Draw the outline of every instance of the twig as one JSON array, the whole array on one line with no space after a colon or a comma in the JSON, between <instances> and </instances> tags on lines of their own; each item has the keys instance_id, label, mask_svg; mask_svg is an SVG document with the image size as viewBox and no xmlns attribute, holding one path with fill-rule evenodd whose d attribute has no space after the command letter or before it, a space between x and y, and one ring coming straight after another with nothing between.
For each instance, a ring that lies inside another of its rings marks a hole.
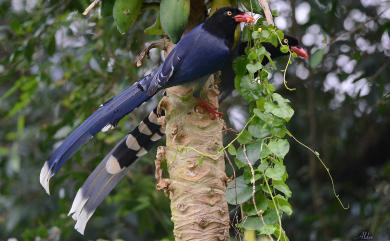
<instances>
[{"instance_id":1,"label":"twig","mask_svg":"<svg viewBox=\"0 0 390 241\"><path fill-rule=\"evenodd\" d=\"M95 8L95 6L101 1L99 0L94 0L84 11L82 14L85 16L89 14L90 11L94 8Z\"/></svg>"},{"instance_id":2,"label":"twig","mask_svg":"<svg viewBox=\"0 0 390 241\"><path fill-rule=\"evenodd\" d=\"M263 10L268 24L270 25L274 25L273 17L267 0L258 0Z\"/></svg>"},{"instance_id":3,"label":"twig","mask_svg":"<svg viewBox=\"0 0 390 241\"><path fill-rule=\"evenodd\" d=\"M164 37L163 38L155 41L149 42L149 43L145 49L139 54L137 56L135 61L136 67L138 67L142 66L144 58L148 55L151 49L155 48L159 48L165 50L166 50L170 43L171 43L168 38Z\"/></svg>"}]
</instances>

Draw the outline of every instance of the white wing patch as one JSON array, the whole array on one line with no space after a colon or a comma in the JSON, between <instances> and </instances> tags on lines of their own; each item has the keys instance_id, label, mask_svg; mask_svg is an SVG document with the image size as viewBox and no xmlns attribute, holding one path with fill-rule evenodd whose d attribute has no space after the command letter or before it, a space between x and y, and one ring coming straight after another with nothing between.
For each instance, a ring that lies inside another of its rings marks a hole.
<instances>
[{"instance_id":1,"label":"white wing patch","mask_svg":"<svg viewBox=\"0 0 390 241\"><path fill-rule=\"evenodd\" d=\"M102 132L106 132L112 129L114 129L114 126L110 124L108 124L101 129Z\"/></svg>"}]
</instances>

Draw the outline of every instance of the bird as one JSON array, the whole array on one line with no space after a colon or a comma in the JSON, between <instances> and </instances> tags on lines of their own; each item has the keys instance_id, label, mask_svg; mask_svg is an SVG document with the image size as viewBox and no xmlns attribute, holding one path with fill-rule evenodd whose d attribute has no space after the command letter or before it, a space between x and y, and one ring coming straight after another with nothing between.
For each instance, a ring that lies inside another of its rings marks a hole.
<instances>
[{"instance_id":1,"label":"bird","mask_svg":"<svg viewBox=\"0 0 390 241\"><path fill-rule=\"evenodd\" d=\"M131 165L148 152L154 145L158 141L162 139L165 134L164 128L157 119L165 114L160 112L158 112L157 106L141 121L137 127L120 140L110 152L105 157L90 175L78 191L70 209L69 213L76 222L75 229L83 233L87 223L97 208L104 199L127 173ZM222 101L234 90L234 72L232 68L232 62L221 72L222 93L219 100ZM307 52L299 45L299 41L294 37L285 34L284 39L288 40L291 48L298 49L301 53L299 56L306 59L308 56ZM273 46L272 44L264 43L265 49L269 52L272 59L274 59L288 54L280 52L280 46ZM248 43L243 41L237 48L236 57L243 54ZM137 143L137 149L130 149L127 144L129 142ZM264 58L261 65L265 66L268 62L268 58Z\"/></svg>"},{"instance_id":2,"label":"bird","mask_svg":"<svg viewBox=\"0 0 390 241\"><path fill-rule=\"evenodd\" d=\"M96 134L101 131L116 125L121 119L161 90L173 86L195 82L217 71L231 68L231 61L233 57L234 35L237 24L254 22L254 17L235 8L226 7L218 10L201 24L183 36L161 65L101 106L66 138L59 147L55 150L44 164L40 174L40 182L48 194L50 194L49 187L50 180L76 151ZM132 133L123 138L98 166L90 176L76 195L75 200L69 213L77 222L75 227L79 232L83 233L87 222L97 207L125 174L124 169L132 163L139 157L147 153L150 144L158 140L164 135L164 131L157 120L157 111L152 111ZM133 157L124 162L127 156ZM96 189L97 185L101 187Z\"/></svg>"},{"instance_id":3,"label":"bird","mask_svg":"<svg viewBox=\"0 0 390 241\"><path fill-rule=\"evenodd\" d=\"M229 63L232 48L234 41L234 33L238 24L243 22L246 23L254 22L254 18L250 15L236 8L228 7L220 9L202 23L183 36L161 65L110 100L102 105L67 137L62 143L51 155L42 168L40 175L40 182L48 194L50 193L49 188L49 181L59 170L64 163L84 144L90 140L93 136L102 130L106 130L116 125L123 117L148 100L161 90L172 86L190 83L196 80L201 79L219 70L223 69L225 65ZM137 149L136 143L129 141L128 146L132 148Z\"/></svg>"}]
</instances>

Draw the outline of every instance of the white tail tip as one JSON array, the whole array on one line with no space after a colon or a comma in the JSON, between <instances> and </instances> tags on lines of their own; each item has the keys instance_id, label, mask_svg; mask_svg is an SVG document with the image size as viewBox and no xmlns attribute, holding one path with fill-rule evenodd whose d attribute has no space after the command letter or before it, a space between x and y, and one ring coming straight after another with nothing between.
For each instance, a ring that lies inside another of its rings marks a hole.
<instances>
[{"instance_id":1,"label":"white tail tip","mask_svg":"<svg viewBox=\"0 0 390 241\"><path fill-rule=\"evenodd\" d=\"M50 179L52 175L51 176L51 171L50 171L48 162L45 162L45 163L41 170L40 175L40 183L45 190L48 195L50 195L49 184Z\"/></svg>"}]
</instances>

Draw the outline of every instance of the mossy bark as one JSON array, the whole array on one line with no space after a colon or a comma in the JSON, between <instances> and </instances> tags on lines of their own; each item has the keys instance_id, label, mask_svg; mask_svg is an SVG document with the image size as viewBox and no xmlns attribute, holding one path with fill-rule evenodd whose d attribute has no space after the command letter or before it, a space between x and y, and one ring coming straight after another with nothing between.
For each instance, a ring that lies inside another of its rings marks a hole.
<instances>
[{"instance_id":1,"label":"mossy bark","mask_svg":"<svg viewBox=\"0 0 390 241\"><path fill-rule=\"evenodd\" d=\"M193 89L189 87L174 87L167 90L167 94L159 105L165 112L166 146L159 148L156 163L156 175L158 188L166 190L171 201L172 220L174 224L174 235L176 241L216 241L229 240L229 216L227 203L225 198L226 182L225 166L223 153L219 151L223 146L222 132L224 125L223 120L214 118L201 109L195 110L196 100L192 95ZM210 103L217 107L219 92L212 75L204 88L204 94ZM160 165L162 160L166 160L170 179L162 179Z\"/></svg>"}]
</instances>

